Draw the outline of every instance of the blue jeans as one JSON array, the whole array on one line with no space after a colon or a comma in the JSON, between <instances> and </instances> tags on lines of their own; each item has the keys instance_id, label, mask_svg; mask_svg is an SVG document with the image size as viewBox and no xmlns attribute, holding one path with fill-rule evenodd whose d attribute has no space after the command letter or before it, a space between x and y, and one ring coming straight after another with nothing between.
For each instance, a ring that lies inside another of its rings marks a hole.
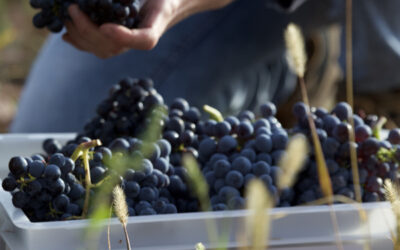
<instances>
[{"instance_id":1,"label":"blue jeans","mask_svg":"<svg viewBox=\"0 0 400 250\"><path fill-rule=\"evenodd\" d=\"M85 122L95 115L96 105L107 96L108 89L124 76L141 77L151 77L155 82L155 87L169 104L175 97L184 97L193 105L200 107L205 103L218 108L225 114L236 113L240 110L253 108L262 102L270 100L277 101L290 94L295 84L295 77L289 71L285 61L283 31L291 19L296 19L296 15L291 15L267 7L267 0L238 0L221 10L198 14L175 26L164 35L155 49L151 51L131 51L111 59L101 60L90 54L78 51L62 41L61 35L51 35L34 64L21 97L17 114L11 128L11 132L72 132L81 131ZM311 4L320 0L311 0L298 10L298 16L302 16L302 8L308 10ZM314 12L305 16L309 18L322 12ZM328 3L324 11L332 12Z\"/></svg>"}]
</instances>

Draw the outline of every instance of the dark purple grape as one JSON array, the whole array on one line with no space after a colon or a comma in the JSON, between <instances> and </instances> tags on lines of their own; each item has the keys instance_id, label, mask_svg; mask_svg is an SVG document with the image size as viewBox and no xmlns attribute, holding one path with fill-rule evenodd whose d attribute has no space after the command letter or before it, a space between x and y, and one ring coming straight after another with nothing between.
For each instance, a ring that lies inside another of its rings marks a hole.
<instances>
[{"instance_id":1,"label":"dark purple grape","mask_svg":"<svg viewBox=\"0 0 400 250\"><path fill-rule=\"evenodd\" d=\"M25 158L21 157L17 156L19 157L13 157L9 162L9 169L12 174L16 177L20 177L26 173L28 167L28 163Z\"/></svg>"},{"instance_id":2,"label":"dark purple grape","mask_svg":"<svg viewBox=\"0 0 400 250\"><path fill-rule=\"evenodd\" d=\"M229 135L226 135L220 139L217 146L217 151L221 153L228 153L236 149L236 148L238 144L235 138Z\"/></svg>"},{"instance_id":3,"label":"dark purple grape","mask_svg":"<svg viewBox=\"0 0 400 250\"><path fill-rule=\"evenodd\" d=\"M370 192L372 193L374 192L378 192L382 186L383 184L383 182L381 178L374 176L369 176L365 184L365 189Z\"/></svg>"},{"instance_id":4,"label":"dark purple grape","mask_svg":"<svg viewBox=\"0 0 400 250\"><path fill-rule=\"evenodd\" d=\"M257 176L260 176L264 174L269 174L271 169L270 165L265 162L261 161L258 162L252 165L252 173Z\"/></svg>"},{"instance_id":5,"label":"dark purple grape","mask_svg":"<svg viewBox=\"0 0 400 250\"><path fill-rule=\"evenodd\" d=\"M339 102L334 108L332 112L334 114L342 121L348 121L349 118L352 113L352 109L350 105L348 103L344 102Z\"/></svg>"},{"instance_id":6,"label":"dark purple grape","mask_svg":"<svg viewBox=\"0 0 400 250\"><path fill-rule=\"evenodd\" d=\"M397 129L393 129L389 131L388 138L387 140L391 143L394 144L400 144L400 129L396 128Z\"/></svg>"},{"instance_id":7,"label":"dark purple grape","mask_svg":"<svg viewBox=\"0 0 400 250\"><path fill-rule=\"evenodd\" d=\"M241 172L240 172L236 170L230 170L225 177L225 181L226 185L234 187L238 189L241 188L244 182L244 178Z\"/></svg>"},{"instance_id":8,"label":"dark purple grape","mask_svg":"<svg viewBox=\"0 0 400 250\"><path fill-rule=\"evenodd\" d=\"M342 123L337 124L333 130L333 137L341 143L342 143L346 142L349 138L349 134L351 127L349 124L345 122L340 122Z\"/></svg>"},{"instance_id":9,"label":"dark purple grape","mask_svg":"<svg viewBox=\"0 0 400 250\"><path fill-rule=\"evenodd\" d=\"M273 144L273 142L270 136L262 134L262 135L257 136L255 142L255 147L259 152L268 153L272 150Z\"/></svg>"},{"instance_id":10,"label":"dark purple grape","mask_svg":"<svg viewBox=\"0 0 400 250\"><path fill-rule=\"evenodd\" d=\"M356 127L355 132L355 138L357 143L362 142L369 138L372 134L372 132L371 128L367 125L363 124L365 125L360 125Z\"/></svg>"},{"instance_id":11,"label":"dark purple grape","mask_svg":"<svg viewBox=\"0 0 400 250\"><path fill-rule=\"evenodd\" d=\"M46 179L53 180L53 181L58 179L61 175L61 171L59 167L57 165L53 165L51 164L46 167L44 171L44 176Z\"/></svg>"},{"instance_id":12,"label":"dark purple grape","mask_svg":"<svg viewBox=\"0 0 400 250\"><path fill-rule=\"evenodd\" d=\"M9 176L5 178L4 178L2 182L2 186L4 190L10 192L14 191L14 190L17 186L17 182L13 176Z\"/></svg>"},{"instance_id":13,"label":"dark purple grape","mask_svg":"<svg viewBox=\"0 0 400 250\"><path fill-rule=\"evenodd\" d=\"M225 177L225 175L229 172L231 168L231 164L226 160L217 160L213 165L213 169L216 177L219 178Z\"/></svg>"},{"instance_id":14,"label":"dark purple grape","mask_svg":"<svg viewBox=\"0 0 400 250\"><path fill-rule=\"evenodd\" d=\"M275 116L277 111L276 108L275 104L271 102L269 102L262 104L260 107L260 112L263 117L266 117Z\"/></svg>"},{"instance_id":15,"label":"dark purple grape","mask_svg":"<svg viewBox=\"0 0 400 250\"><path fill-rule=\"evenodd\" d=\"M52 155L57 152L61 150L61 144L57 141L53 139L49 138L51 139L46 139L43 143L43 148L48 155Z\"/></svg>"},{"instance_id":16,"label":"dark purple grape","mask_svg":"<svg viewBox=\"0 0 400 250\"><path fill-rule=\"evenodd\" d=\"M252 135L254 130L253 127L250 122L246 121L242 121L239 125L237 129L237 134L239 138L247 139L248 138Z\"/></svg>"},{"instance_id":17,"label":"dark purple grape","mask_svg":"<svg viewBox=\"0 0 400 250\"><path fill-rule=\"evenodd\" d=\"M298 102L294 104L293 109L293 114L298 120L303 119L305 118L307 113L308 107L302 102Z\"/></svg>"}]
</instances>

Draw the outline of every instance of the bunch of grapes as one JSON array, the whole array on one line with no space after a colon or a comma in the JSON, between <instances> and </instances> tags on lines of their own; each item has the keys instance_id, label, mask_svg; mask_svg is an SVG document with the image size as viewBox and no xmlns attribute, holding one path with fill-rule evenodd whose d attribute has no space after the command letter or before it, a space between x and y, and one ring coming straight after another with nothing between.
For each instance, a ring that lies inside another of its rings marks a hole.
<instances>
[{"instance_id":1,"label":"bunch of grapes","mask_svg":"<svg viewBox=\"0 0 400 250\"><path fill-rule=\"evenodd\" d=\"M218 122L209 119L204 125L204 131L205 135L199 145L199 160L202 166L202 171L209 186L210 199L213 210L239 209L244 207L244 191L247 183L256 178L261 180L274 198L276 206L286 206L290 205L293 195L293 191L289 188L283 190L280 195L277 188L277 178L280 173L280 169L277 165L285 152L284 150L288 141L288 135L279 122L274 116L276 112L275 104L267 103L260 107L261 118L255 119L254 113L250 111L244 111L236 117L232 116L226 117L224 121Z\"/></svg>"},{"instance_id":2,"label":"bunch of grapes","mask_svg":"<svg viewBox=\"0 0 400 250\"><path fill-rule=\"evenodd\" d=\"M297 123L293 129L285 130L275 116L276 106L269 102L261 105L258 118L252 111L246 110L236 116L220 117L210 116L216 119L202 120L202 113L182 98L177 98L168 106L164 104L163 97L154 89L152 80L125 78L111 88L109 96L98 105L95 116L84 126L83 132L63 145L50 138L43 142L44 155L37 154L30 157L13 157L9 163L10 174L2 182L3 189L11 193L14 206L22 209L31 221L63 220L81 217L92 210L93 197L104 192L103 185L107 183L121 186L125 193L130 216L199 211L199 202L190 186L187 169L183 165L183 154L191 154L197 161L209 188L210 210L242 209L245 203L244 192L247 184L254 179L260 179L274 199L276 207L291 206L304 204L322 197L313 149L294 186L278 190L278 180L281 170L278 164L283 156L290 136L296 133L302 133L311 138L307 115L307 106L301 102L295 104L293 108ZM333 192L355 200L355 190L351 168L350 149L355 147L363 202L384 200L383 182L387 179L398 181L398 163L400 159L400 129L392 129L385 140L379 140L376 135L380 125L377 116L370 115L361 117L355 114L347 103L341 102L330 112L321 108L312 108L311 113L323 151L332 183ZM88 152L88 162L76 156L82 145L89 144L97 139L102 142L102 146L96 144ZM350 116L354 118L355 143L349 142L349 134L352 128L348 121ZM90 185L86 184L90 175Z\"/></svg>"},{"instance_id":3,"label":"bunch of grapes","mask_svg":"<svg viewBox=\"0 0 400 250\"><path fill-rule=\"evenodd\" d=\"M100 139L104 145L107 145L116 138L124 136L132 136L136 137L146 131L151 121L149 117L154 109L164 106L163 98L153 87L153 81L150 79L139 79L125 78L110 89L109 97L101 102L97 108L97 115L90 120L84 127L84 132L80 135L85 137Z\"/></svg>"},{"instance_id":4,"label":"bunch of grapes","mask_svg":"<svg viewBox=\"0 0 400 250\"><path fill-rule=\"evenodd\" d=\"M30 0L31 7L41 10L34 16L33 21L34 27L41 28L47 27L52 32L56 33L61 31L64 25L64 21L69 19L68 8L71 4L78 4L79 8L95 23L99 25L106 23L114 23L122 25L128 28L133 28L137 26L138 20L138 15L141 5L141 0Z\"/></svg>"},{"instance_id":5,"label":"bunch of grapes","mask_svg":"<svg viewBox=\"0 0 400 250\"><path fill-rule=\"evenodd\" d=\"M82 212L83 204L83 198L85 194L85 190L73 173L76 167L75 162L59 153L55 153L46 161L42 155L36 154L29 158L19 157L14 157L10 160L9 165L10 174L2 182L3 189L12 193L12 201L15 207L22 209L31 221L41 221L58 220L73 216L78 216Z\"/></svg>"},{"instance_id":6,"label":"bunch of grapes","mask_svg":"<svg viewBox=\"0 0 400 250\"><path fill-rule=\"evenodd\" d=\"M313 119L317 129L317 134L322 146L325 159L332 183L332 187L334 194L344 195L352 199L356 199L351 167L350 152L351 147L355 148L357 153L357 163L359 175L359 182L361 186L361 195L364 202L384 200L384 191L383 184L385 179L389 179L393 181L398 181L398 163L400 136L400 131L396 129L390 131L389 136L386 140L380 140L374 136L373 131L378 131L381 129L370 126L377 126L377 121L376 116L367 116L366 122L359 115L354 114L349 104L342 102L336 105L330 113L326 110L321 108L311 109ZM318 181L317 166L312 152L306 167L300 175L299 180L295 186L295 200L293 205L302 204L312 201L322 197L322 193ZM304 133L309 137L311 143L311 137L306 115L307 106L304 103L300 102L294 105L293 112L297 119L297 124L292 131ZM355 134L355 143L349 142L349 133L352 128L348 118L353 115Z\"/></svg>"},{"instance_id":7,"label":"bunch of grapes","mask_svg":"<svg viewBox=\"0 0 400 250\"><path fill-rule=\"evenodd\" d=\"M155 143L147 143L132 137L116 138L111 142L109 147L97 147L91 150L89 164L91 182L94 186L92 195L101 190L97 185L112 178L122 187L125 192L129 216L174 213L178 211L175 203L183 203L177 196L186 191L186 187L180 176L175 174L175 170L169 163L168 159L171 149L170 144L165 140L159 140ZM13 157L9 163L10 174L2 182L3 189L12 193L12 201L15 207L22 209L31 221L45 221L69 219L81 216L83 210L86 190L85 175L85 169L83 161L79 159L75 162L69 157L65 156L57 145L57 141L50 139L44 142L43 147L48 151L49 149L56 150L52 155L48 156L36 154L29 158L19 157ZM112 162L121 157L129 157L135 163L130 163L128 167L121 170L113 168ZM78 141L82 143L90 142L90 138L84 137ZM142 148L152 149L146 155L142 154Z\"/></svg>"}]
</instances>

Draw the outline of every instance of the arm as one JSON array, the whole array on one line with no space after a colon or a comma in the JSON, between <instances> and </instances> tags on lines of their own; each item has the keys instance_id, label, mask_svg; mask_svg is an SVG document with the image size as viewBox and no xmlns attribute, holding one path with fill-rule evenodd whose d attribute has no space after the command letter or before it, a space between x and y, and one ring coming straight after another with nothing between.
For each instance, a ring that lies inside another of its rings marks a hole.
<instances>
[{"instance_id":1,"label":"arm","mask_svg":"<svg viewBox=\"0 0 400 250\"><path fill-rule=\"evenodd\" d=\"M67 32L63 35L63 39L71 44L78 49L92 53L101 58L108 58L124 52L130 49L145 50L150 50L154 48L165 31L179 22L190 16L203 11L211 10L221 8L232 2L234 0L148 0L143 7L141 11L143 18L140 23L138 29L131 30L120 25L112 24L104 24L99 27L92 22L79 8L76 4L69 7L69 13L72 20L66 22Z\"/></svg>"}]
</instances>

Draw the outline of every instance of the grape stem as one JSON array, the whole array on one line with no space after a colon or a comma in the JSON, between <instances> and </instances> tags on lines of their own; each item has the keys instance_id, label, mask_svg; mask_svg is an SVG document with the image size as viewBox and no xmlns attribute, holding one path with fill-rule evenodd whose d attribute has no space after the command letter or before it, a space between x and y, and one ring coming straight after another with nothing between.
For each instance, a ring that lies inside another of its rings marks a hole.
<instances>
[{"instance_id":1,"label":"grape stem","mask_svg":"<svg viewBox=\"0 0 400 250\"><path fill-rule=\"evenodd\" d=\"M219 110L208 105L204 105L203 108L204 111L210 115L210 118L218 122L222 122L224 120L222 115Z\"/></svg>"},{"instance_id":2,"label":"grape stem","mask_svg":"<svg viewBox=\"0 0 400 250\"><path fill-rule=\"evenodd\" d=\"M102 145L101 141L97 139L98 140L94 140L87 142L81 143L75 150L71 157L71 158L74 162L83 154L84 150L88 150L95 147L100 146Z\"/></svg>"},{"instance_id":3,"label":"grape stem","mask_svg":"<svg viewBox=\"0 0 400 250\"><path fill-rule=\"evenodd\" d=\"M382 129L384 125L387 121L386 117L380 117L378 121L373 128L373 136L379 140L380 140L380 132Z\"/></svg>"},{"instance_id":4,"label":"grape stem","mask_svg":"<svg viewBox=\"0 0 400 250\"><path fill-rule=\"evenodd\" d=\"M97 146L101 146L102 145L101 141L97 139L98 140L94 140L87 142L81 143L75 150L72 156L71 155L71 159L75 162L77 161L80 156L81 158L82 156L85 173L85 195L84 206L82 210L82 218L86 218L88 212L91 188L95 186L91 183L90 168L89 162L90 154L90 149Z\"/></svg>"},{"instance_id":5,"label":"grape stem","mask_svg":"<svg viewBox=\"0 0 400 250\"><path fill-rule=\"evenodd\" d=\"M84 206L82 212L82 217L85 218L87 214L89 205L90 193L90 191L92 187L90 172L89 159L89 149L85 149L83 152L83 155L82 155L85 172L85 190L86 188Z\"/></svg>"}]
</instances>

